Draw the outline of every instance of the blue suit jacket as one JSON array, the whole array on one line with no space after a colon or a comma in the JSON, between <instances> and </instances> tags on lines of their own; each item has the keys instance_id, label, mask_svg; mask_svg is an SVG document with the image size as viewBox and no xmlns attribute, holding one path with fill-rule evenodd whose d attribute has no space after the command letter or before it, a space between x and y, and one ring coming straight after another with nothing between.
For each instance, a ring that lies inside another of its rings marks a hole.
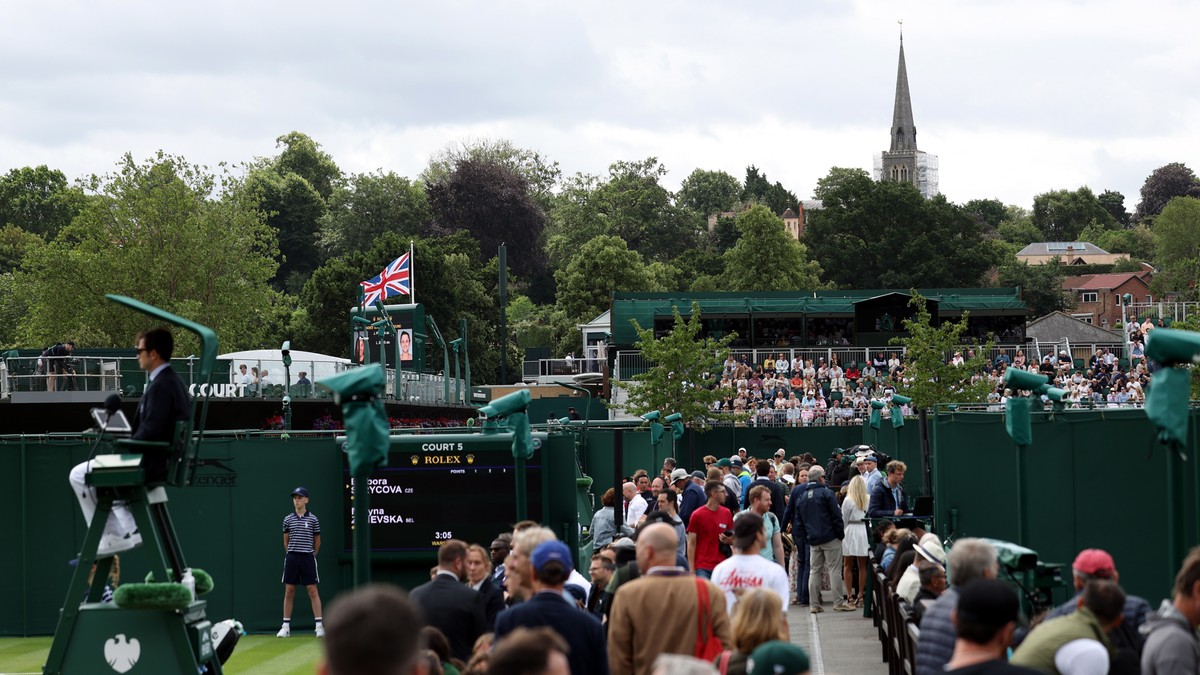
<instances>
[{"instance_id":1,"label":"blue suit jacket","mask_svg":"<svg viewBox=\"0 0 1200 675\"><path fill-rule=\"evenodd\" d=\"M898 507L890 485L886 479L874 485L870 492L870 499L868 507L868 516L874 518L894 516ZM903 488L900 488L902 500L904 498Z\"/></svg>"},{"instance_id":2,"label":"blue suit jacket","mask_svg":"<svg viewBox=\"0 0 1200 675\"><path fill-rule=\"evenodd\" d=\"M593 615L570 604L557 593L546 591L537 594L529 601L515 605L501 613L496 621L495 634L497 642L518 627L534 628L544 626L551 628L565 639L570 648L568 659L572 675L609 675L609 669L605 632L599 620Z\"/></svg>"},{"instance_id":3,"label":"blue suit jacket","mask_svg":"<svg viewBox=\"0 0 1200 675\"><path fill-rule=\"evenodd\" d=\"M171 442L175 440L174 434L176 423L189 419L191 412L191 401L183 382L169 363L152 381L139 401L132 425L132 440ZM165 451L153 451L145 453L143 463L148 481L153 482L165 479L171 455L175 448Z\"/></svg>"}]
</instances>

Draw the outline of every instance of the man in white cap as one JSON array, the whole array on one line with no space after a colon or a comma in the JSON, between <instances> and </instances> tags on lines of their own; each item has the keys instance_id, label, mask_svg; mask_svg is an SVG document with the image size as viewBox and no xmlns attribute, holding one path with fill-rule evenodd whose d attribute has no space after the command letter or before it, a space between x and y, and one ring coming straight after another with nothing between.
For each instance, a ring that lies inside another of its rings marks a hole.
<instances>
[{"instance_id":1,"label":"man in white cap","mask_svg":"<svg viewBox=\"0 0 1200 675\"><path fill-rule=\"evenodd\" d=\"M705 491L691 480L687 471L682 468L676 468L670 475L671 484L681 495L679 515L685 526L689 524L692 513L706 502Z\"/></svg>"}]
</instances>

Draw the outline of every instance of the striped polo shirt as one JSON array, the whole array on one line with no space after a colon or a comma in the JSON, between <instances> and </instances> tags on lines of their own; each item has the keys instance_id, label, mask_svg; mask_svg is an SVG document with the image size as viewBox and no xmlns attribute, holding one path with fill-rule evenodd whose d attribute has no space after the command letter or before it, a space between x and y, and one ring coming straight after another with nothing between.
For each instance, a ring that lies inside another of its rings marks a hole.
<instances>
[{"instance_id":1,"label":"striped polo shirt","mask_svg":"<svg viewBox=\"0 0 1200 675\"><path fill-rule=\"evenodd\" d=\"M288 514L283 521L283 532L289 534L287 553L306 553L310 554L314 552L314 537L320 535L320 527L318 518L310 511L306 511L304 516L297 516L294 511Z\"/></svg>"}]
</instances>

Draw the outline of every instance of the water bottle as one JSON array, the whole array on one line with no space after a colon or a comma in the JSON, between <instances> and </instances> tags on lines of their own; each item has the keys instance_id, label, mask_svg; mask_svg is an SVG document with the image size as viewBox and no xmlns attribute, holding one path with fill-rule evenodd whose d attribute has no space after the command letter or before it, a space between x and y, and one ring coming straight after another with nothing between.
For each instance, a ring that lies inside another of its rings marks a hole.
<instances>
[{"instance_id":1,"label":"water bottle","mask_svg":"<svg viewBox=\"0 0 1200 675\"><path fill-rule=\"evenodd\" d=\"M195 579L190 568L186 568L184 572L181 581L182 585L188 590L192 601L195 601L196 597L196 586Z\"/></svg>"}]
</instances>

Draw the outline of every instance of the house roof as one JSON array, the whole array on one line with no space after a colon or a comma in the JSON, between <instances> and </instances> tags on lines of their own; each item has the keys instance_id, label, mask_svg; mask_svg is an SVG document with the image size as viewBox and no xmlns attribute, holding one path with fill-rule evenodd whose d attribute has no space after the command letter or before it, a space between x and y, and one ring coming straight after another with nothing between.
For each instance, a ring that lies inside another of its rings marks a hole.
<instances>
[{"instance_id":1,"label":"house roof","mask_svg":"<svg viewBox=\"0 0 1200 675\"><path fill-rule=\"evenodd\" d=\"M1107 255L1108 252L1089 242L1036 242L1028 245L1018 252L1016 256L1060 256L1064 257L1082 255Z\"/></svg>"},{"instance_id":2,"label":"house roof","mask_svg":"<svg viewBox=\"0 0 1200 675\"><path fill-rule=\"evenodd\" d=\"M1073 342L1098 343L1119 342L1121 338L1121 332L1107 330L1091 324L1061 312L1054 312L1029 322L1026 329L1026 336L1049 342L1060 340L1065 337Z\"/></svg>"},{"instance_id":3,"label":"house roof","mask_svg":"<svg viewBox=\"0 0 1200 675\"><path fill-rule=\"evenodd\" d=\"M1077 278L1083 281L1078 286L1067 287L1065 278L1063 287L1076 290L1112 290L1120 287L1132 279L1135 279L1143 284L1148 286L1140 273L1112 273L1108 274L1082 275Z\"/></svg>"},{"instance_id":4,"label":"house roof","mask_svg":"<svg viewBox=\"0 0 1200 675\"><path fill-rule=\"evenodd\" d=\"M789 207L782 213L781 217L785 219L792 218L797 218L796 213Z\"/></svg>"}]
</instances>

